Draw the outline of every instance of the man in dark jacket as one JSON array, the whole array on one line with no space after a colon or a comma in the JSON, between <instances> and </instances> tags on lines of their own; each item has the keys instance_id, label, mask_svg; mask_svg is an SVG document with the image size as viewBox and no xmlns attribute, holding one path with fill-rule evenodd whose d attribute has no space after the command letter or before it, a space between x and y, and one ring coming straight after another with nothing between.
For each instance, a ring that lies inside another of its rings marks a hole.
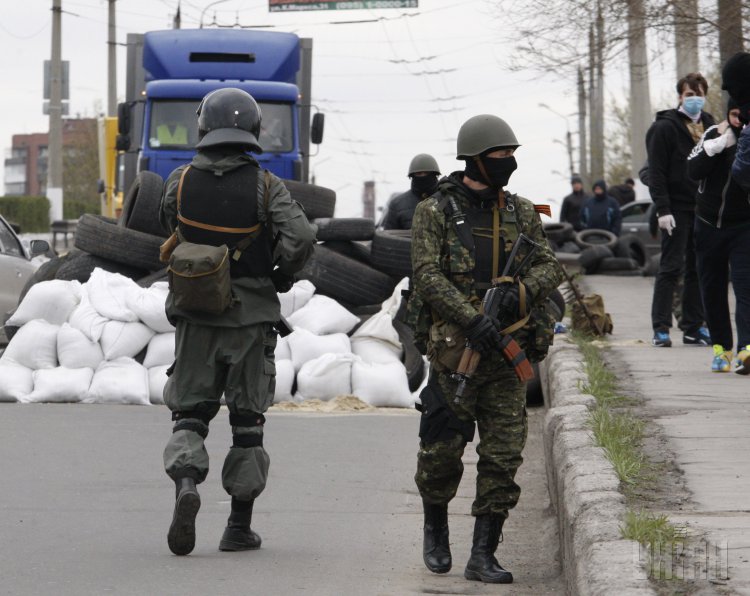
<instances>
[{"instance_id":1,"label":"man in dark jacket","mask_svg":"<svg viewBox=\"0 0 750 596\"><path fill-rule=\"evenodd\" d=\"M408 176L411 180L411 190L395 197L389 202L382 226L384 230L395 229L411 229L415 210L420 201L432 195L437 189L438 177L440 173L438 164L433 156L426 154L418 154L410 162Z\"/></svg>"},{"instance_id":2,"label":"man in dark jacket","mask_svg":"<svg viewBox=\"0 0 750 596\"><path fill-rule=\"evenodd\" d=\"M626 178L622 184L614 185L609 188L609 193L618 203L620 207L636 200L636 196L634 188L636 184L632 178Z\"/></svg>"},{"instance_id":3,"label":"man in dark jacket","mask_svg":"<svg viewBox=\"0 0 750 596\"><path fill-rule=\"evenodd\" d=\"M727 372L731 371L733 339L728 299L728 283L731 278L736 300L736 319L738 339L738 355L736 373L750 375L750 207L749 194L730 176L736 148L736 140L742 130L738 106L730 98L725 121L708 129L689 157L688 170L690 177L699 182L696 207L695 244L698 271L706 318L713 343L714 354L712 372Z\"/></svg>"},{"instance_id":4,"label":"man in dark jacket","mask_svg":"<svg viewBox=\"0 0 750 596\"><path fill-rule=\"evenodd\" d=\"M576 231L580 231L583 227L580 220L580 213L584 204L589 197L583 190L583 181L579 175L575 174L571 178L572 192L563 199L560 215L560 222L566 222L572 224Z\"/></svg>"},{"instance_id":5,"label":"man in dark jacket","mask_svg":"<svg viewBox=\"0 0 750 596\"><path fill-rule=\"evenodd\" d=\"M682 315L679 325L683 332L683 344L711 346L711 337L703 324L704 316L697 275L693 237L696 185L687 175L687 157L707 129L715 123L711 115L702 111L709 84L700 73L690 73L678 81L676 88L679 98L679 108L659 111L646 136L649 170L649 190L657 210L658 223L662 236L662 255L655 283L651 314L654 333L653 344L659 347L671 347L669 332L672 325L672 297L680 275L684 270L684 286L682 296Z\"/></svg>"},{"instance_id":6,"label":"man in dark jacket","mask_svg":"<svg viewBox=\"0 0 750 596\"><path fill-rule=\"evenodd\" d=\"M587 200L581 212L581 224L584 229L601 229L609 231L619 236L621 229L622 218L618 202L611 196L607 192L607 187L605 181L599 180L591 187L595 195Z\"/></svg>"},{"instance_id":7,"label":"man in dark jacket","mask_svg":"<svg viewBox=\"0 0 750 596\"><path fill-rule=\"evenodd\" d=\"M736 182L745 190L750 192L750 127L746 126L750 123L750 55L746 52L738 52L727 61L722 70L722 89L727 91L736 104L739 110L739 120L745 126L738 138L735 158L732 167L732 175Z\"/></svg>"}]
</instances>

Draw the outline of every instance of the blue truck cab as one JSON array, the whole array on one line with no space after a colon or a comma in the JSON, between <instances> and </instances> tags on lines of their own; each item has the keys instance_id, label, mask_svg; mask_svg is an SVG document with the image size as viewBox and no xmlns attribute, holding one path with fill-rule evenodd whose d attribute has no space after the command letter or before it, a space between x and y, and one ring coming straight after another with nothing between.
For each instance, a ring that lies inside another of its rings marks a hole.
<instances>
[{"instance_id":1,"label":"blue truck cab","mask_svg":"<svg viewBox=\"0 0 750 596\"><path fill-rule=\"evenodd\" d=\"M261 164L281 178L306 182L310 118L310 59L304 59L302 39L291 33L244 30L206 29L178 29L149 32L135 38L141 42L140 52L128 54L131 97L125 105L129 115L119 122L121 136L128 135L122 147L138 160L130 175L126 173L121 188L128 188L136 172L147 170L159 174L164 180L177 167L192 160L198 139L196 111L203 96L217 88L235 87L245 90L258 102L262 115L260 143L264 153L255 156ZM322 135L322 116L320 121L313 120L312 142L319 142ZM307 93L304 99L300 87Z\"/></svg>"}]
</instances>

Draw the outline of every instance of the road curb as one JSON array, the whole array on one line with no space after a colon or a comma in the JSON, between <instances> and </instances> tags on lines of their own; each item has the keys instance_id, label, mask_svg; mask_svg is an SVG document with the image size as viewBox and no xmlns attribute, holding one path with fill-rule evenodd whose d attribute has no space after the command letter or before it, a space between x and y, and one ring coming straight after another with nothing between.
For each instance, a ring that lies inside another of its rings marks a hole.
<instances>
[{"instance_id":1,"label":"road curb","mask_svg":"<svg viewBox=\"0 0 750 596\"><path fill-rule=\"evenodd\" d=\"M656 592L649 583L646 570L639 560L639 546L636 541L621 539L619 527L625 515L625 498L619 490L619 480L601 448L595 446L587 424L589 409L595 405L594 397L580 391L586 378L583 366L583 355L576 346L563 338L559 338L540 367L541 381L548 411L544 423L544 442L548 483L552 505L557 513L563 570L568 593L580 595L656 596Z\"/></svg>"}]
</instances>

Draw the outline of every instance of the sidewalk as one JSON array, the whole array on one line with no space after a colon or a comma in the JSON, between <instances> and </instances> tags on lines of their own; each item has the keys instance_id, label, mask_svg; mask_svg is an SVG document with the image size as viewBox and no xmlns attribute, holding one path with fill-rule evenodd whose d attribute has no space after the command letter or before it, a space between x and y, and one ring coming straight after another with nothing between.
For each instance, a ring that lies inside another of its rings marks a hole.
<instances>
[{"instance_id":1,"label":"sidewalk","mask_svg":"<svg viewBox=\"0 0 750 596\"><path fill-rule=\"evenodd\" d=\"M626 371L622 383L633 387L634 393L643 397L647 416L661 428L667 440L666 448L674 455L676 465L684 472L685 485L689 492L677 510L664 511L674 523L687 526L692 536L703 537L710 543L709 558L721 557L720 561L710 560L709 580L736 594L750 595L750 409L750 378L732 373L725 374L711 373L712 348L682 345L682 331L672 328L673 348L656 348L651 345L650 310L654 278L598 276L587 276L583 282L587 292L601 294L614 323L614 331L609 341L613 361L623 364ZM715 577L716 564L722 570L721 577Z\"/></svg>"}]
</instances>

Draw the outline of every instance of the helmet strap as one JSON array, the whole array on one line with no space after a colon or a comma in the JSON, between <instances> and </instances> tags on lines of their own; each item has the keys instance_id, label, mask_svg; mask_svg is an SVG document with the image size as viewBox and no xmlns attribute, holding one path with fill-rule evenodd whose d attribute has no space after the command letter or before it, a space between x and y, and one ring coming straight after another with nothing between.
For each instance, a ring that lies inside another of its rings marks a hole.
<instances>
[{"instance_id":1,"label":"helmet strap","mask_svg":"<svg viewBox=\"0 0 750 596\"><path fill-rule=\"evenodd\" d=\"M480 156L472 156L480 172L484 178L486 182L491 188L492 184ZM498 208L503 209L506 207L505 194L504 190L502 188L498 190Z\"/></svg>"}]
</instances>

